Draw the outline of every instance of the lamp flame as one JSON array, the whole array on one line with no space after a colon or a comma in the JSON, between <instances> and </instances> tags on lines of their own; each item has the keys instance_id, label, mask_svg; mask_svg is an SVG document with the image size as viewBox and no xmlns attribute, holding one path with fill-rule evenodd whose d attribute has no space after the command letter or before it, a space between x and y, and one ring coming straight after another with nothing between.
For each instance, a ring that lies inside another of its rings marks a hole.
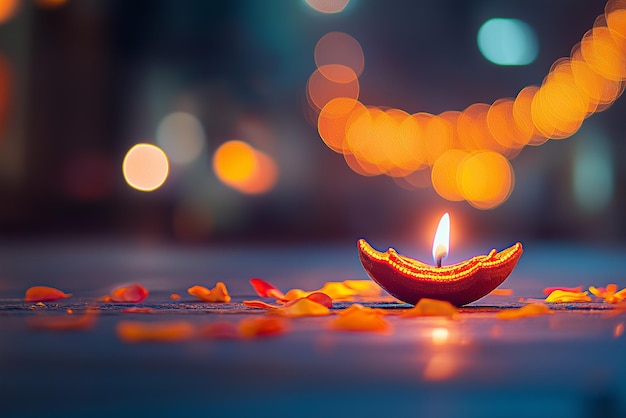
<instances>
[{"instance_id":1,"label":"lamp flame","mask_svg":"<svg viewBox=\"0 0 626 418\"><path fill-rule=\"evenodd\" d=\"M450 218L448 213L445 213L441 218L434 238L432 250L433 257L435 262L437 266L441 266L441 261L448 256L449 250L450 226Z\"/></svg>"}]
</instances>

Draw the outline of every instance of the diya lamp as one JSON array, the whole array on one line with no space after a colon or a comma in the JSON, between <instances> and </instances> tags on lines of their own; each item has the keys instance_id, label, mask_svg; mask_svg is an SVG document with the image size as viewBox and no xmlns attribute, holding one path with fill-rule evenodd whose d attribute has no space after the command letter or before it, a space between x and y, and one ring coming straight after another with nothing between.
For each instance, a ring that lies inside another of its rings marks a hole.
<instances>
[{"instance_id":1,"label":"diya lamp","mask_svg":"<svg viewBox=\"0 0 626 418\"><path fill-rule=\"evenodd\" d=\"M481 298L489 293L502 283L512 272L523 251L519 242L508 248L499 252L494 249L487 255L480 255L453 265L442 265L442 260L446 258L449 252L449 239L450 223L449 216L446 212L441 218L433 244L433 256L436 266L429 265L399 254L391 247L385 253L375 250L365 239L360 239L357 244L361 262L370 277L391 295L406 303L415 304L422 298L428 298L447 301L457 306L465 305Z\"/></svg>"}]
</instances>

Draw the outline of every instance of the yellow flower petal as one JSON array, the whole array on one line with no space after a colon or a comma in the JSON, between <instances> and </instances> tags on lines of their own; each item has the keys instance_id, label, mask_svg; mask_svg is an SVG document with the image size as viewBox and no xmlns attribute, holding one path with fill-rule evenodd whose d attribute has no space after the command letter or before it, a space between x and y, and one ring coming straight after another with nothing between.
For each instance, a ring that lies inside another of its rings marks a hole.
<instances>
[{"instance_id":1,"label":"yellow flower petal","mask_svg":"<svg viewBox=\"0 0 626 418\"><path fill-rule=\"evenodd\" d=\"M335 319L331 321L329 325L332 330L357 331L387 332L390 328L389 322L384 319L380 309L371 309L358 304L354 304L340 313Z\"/></svg>"},{"instance_id":2,"label":"yellow flower petal","mask_svg":"<svg viewBox=\"0 0 626 418\"><path fill-rule=\"evenodd\" d=\"M545 302L559 303L576 302L590 302L591 298L588 296L588 292L574 292L558 290L555 290L546 297Z\"/></svg>"},{"instance_id":3,"label":"yellow flower petal","mask_svg":"<svg viewBox=\"0 0 626 418\"><path fill-rule=\"evenodd\" d=\"M404 312L401 316L404 317L433 316L440 316L447 317L454 319L458 317L459 313L457 308L449 302L426 298L422 298L414 307Z\"/></svg>"},{"instance_id":4,"label":"yellow flower petal","mask_svg":"<svg viewBox=\"0 0 626 418\"><path fill-rule=\"evenodd\" d=\"M330 310L325 306L307 298L303 298L290 305L276 309L270 312L289 317L319 316L325 316L330 314Z\"/></svg>"},{"instance_id":5,"label":"yellow flower petal","mask_svg":"<svg viewBox=\"0 0 626 418\"><path fill-rule=\"evenodd\" d=\"M553 314L553 312L547 305L537 303L533 304L526 305L520 308L505 310L499 312L496 316L497 319L504 320L512 320L521 318L541 315L548 314Z\"/></svg>"}]
</instances>

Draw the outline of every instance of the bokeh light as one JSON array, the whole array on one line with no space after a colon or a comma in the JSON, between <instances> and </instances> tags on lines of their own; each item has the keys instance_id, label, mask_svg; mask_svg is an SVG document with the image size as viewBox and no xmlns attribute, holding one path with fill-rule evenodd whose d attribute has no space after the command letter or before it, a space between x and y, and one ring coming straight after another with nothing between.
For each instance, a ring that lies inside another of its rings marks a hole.
<instances>
[{"instance_id":1,"label":"bokeh light","mask_svg":"<svg viewBox=\"0 0 626 418\"><path fill-rule=\"evenodd\" d=\"M360 86L356 73L350 68L343 65L335 64L329 64L315 70L310 77L307 84L307 96L312 106L319 111L332 99L340 97L345 97L353 99L358 99Z\"/></svg>"},{"instance_id":2,"label":"bokeh light","mask_svg":"<svg viewBox=\"0 0 626 418\"><path fill-rule=\"evenodd\" d=\"M10 20L15 14L19 8L20 4L20 0L0 0L0 25Z\"/></svg>"},{"instance_id":3,"label":"bokeh light","mask_svg":"<svg viewBox=\"0 0 626 418\"><path fill-rule=\"evenodd\" d=\"M338 13L344 10L348 4L350 0L305 0L308 5L315 10L321 13L330 14Z\"/></svg>"},{"instance_id":4,"label":"bokeh light","mask_svg":"<svg viewBox=\"0 0 626 418\"><path fill-rule=\"evenodd\" d=\"M213 168L218 179L228 186L246 194L260 194L265 193L274 188L278 179L278 169L276 164L272 157L263 152L256 150L246 142L237 140L231 140L222 144L216 151L213 157Z\"/></svg>"},{"instance_id":5,"label":"bokeh light","mask_svg":"<svg viewBox=\"0 0 626 418\"><path fill-rule=\"evenodd\" d=\"M364 56L362 48L360 44L354 37L342 32L329 32L321 38L317 43L314 50L315 65L323 71L324 66L334 64L342 65L351 68L357 76L360 76L364 68Z\"/></svg>"},{"instance_id":6,"label":"bokeh light","mask_svg":"<svg viewBox=\"0 0 626 418\"><path fill-rule=\"evenodd\" d=\"M148 192L158 189L167 179L169 172L169 164L168 159L164 151L158 147L154 145L146 143L139 143L130 148L126 154L122 165L124 178L129 185L134 188L141 191Z\"/></svg>"},{"instance_id":7,"label":"bokeh light","mask_svg":"<svg viewBox=\"0 0 626 418\"><path fill-rule=\"evenodd\" d=\"M514 66L527 65L533 62L536 58L538 54L538 42L537 37L532 27L523 21L518 19L504 18L492 18L483 23L478 32L477 39L478 47L483 56L489 61L498 65Z\"/></svg>"},{"instance_id":8,"label":"bokeh light","mask_svg":"<svg viewBox=\"0 0 626 418\"><path fill-rule=\"evenodd\" d=\"M184 112L175 112L166 116L160 123L157 129L156 136L156 142L167 154L172 162L176 164L187 164L193 161L199 156L203 149L206 141L204 130L199 120L194 115Z\"/></svg>"},{"instance_id":9,"label":"bokeh light","mask_svg":"<svg viewBox=\"0 0 626 418\"><path fill-rule=\"evenodd\" d=\"M492 151L483 151L472 153L463 160L458 168L457 177L457 185L466 200L473 206L479 209L491 209L496 207L503 203L508 197L512 190L514 181L513 170L508 160L500 154Z\"/></svg>"}]
</instances>

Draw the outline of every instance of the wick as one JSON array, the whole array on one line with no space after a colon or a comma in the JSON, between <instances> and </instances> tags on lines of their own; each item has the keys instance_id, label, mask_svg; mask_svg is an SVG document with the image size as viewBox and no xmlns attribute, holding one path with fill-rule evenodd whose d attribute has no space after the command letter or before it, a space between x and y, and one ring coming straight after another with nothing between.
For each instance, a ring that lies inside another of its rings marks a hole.
<instances>
[{"instance_id":1,"label":"wick","mask_svg":"<svg viewBox=\"0 0 626 418\"><path fill-rule=\"evenodd\" d=\"M442 259L443 257L439 258L437 260L437 267L440 268L442 267Z\"/></svg>"}]
</instances>

